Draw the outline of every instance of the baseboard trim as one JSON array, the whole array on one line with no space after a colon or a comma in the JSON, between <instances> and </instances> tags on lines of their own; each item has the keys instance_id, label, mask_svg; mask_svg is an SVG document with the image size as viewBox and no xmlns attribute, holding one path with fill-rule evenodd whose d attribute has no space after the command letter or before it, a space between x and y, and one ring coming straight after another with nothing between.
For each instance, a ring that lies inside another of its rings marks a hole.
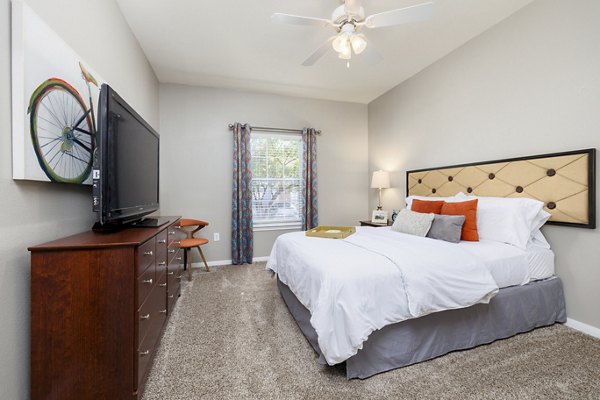
<instances>
[{"instance_id":1,"label":"baseboard trim","mask_svg":"<svg viewBox=\"0 0 600 400\"><path fill-rule=\"evenodd\" d=\"M600 329L595 327L578 321L570 318L567 318L565 325L569 327L597 338L600 338Z\"/></svg>"},{"instance_id":2,"label":"baseboard trim","mask_svg":"<svg viewBox=\"0 0 600 400\"><path fill-rule=\"evenodd\" d=\"M209 267L218 266L231 265L232 261L231 259L227 260L221 260L209 261L208 263ZM263 256L259 257L255 257L253 258L253 262L263 262L268 261L269 257L267 256ZM193 268L197 268L204 267L204 266L203 262L194 262L193 264L192 262Z\"/></svg>"}]
</instances>

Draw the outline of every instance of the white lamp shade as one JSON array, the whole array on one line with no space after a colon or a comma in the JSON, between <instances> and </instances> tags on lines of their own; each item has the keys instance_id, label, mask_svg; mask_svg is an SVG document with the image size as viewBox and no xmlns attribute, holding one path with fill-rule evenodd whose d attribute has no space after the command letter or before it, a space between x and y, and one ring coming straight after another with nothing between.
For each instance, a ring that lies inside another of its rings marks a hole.
<instances>
[{"instance_id":1,"label":"white lamp shade","mask_svg":"<svg viewBox=\"0 0 600 400\"><path fill-rule=\"evenodd\" d=\"M350 40L352 48L355 54L360 54L364 51L367 46L367 42L365 36L361 34L353 34Z\"/></svg>"},{"instance_id":2,"label":"white lamp shade","mask_svg":"<svg viewBox=\"0 0 600 400\"><path fill-rule=\"evenodd\" d=\"M348 35L346 33L342 32L333 40L332 45L333 48L336 52L341 53L348 53L351 49L351 44L350 44Z\"/></svg>"},{"instance_id":3,"label":"white lamp shade","mask_svg":"<svg viewBox=\"0 0 600 400\"><path fill-rule=\"evenodd\" d=\"M381 170L380 170L373 172L371 184L371 188L390 188L390 181L389 172Z\"/></svg>"}]
</instances>

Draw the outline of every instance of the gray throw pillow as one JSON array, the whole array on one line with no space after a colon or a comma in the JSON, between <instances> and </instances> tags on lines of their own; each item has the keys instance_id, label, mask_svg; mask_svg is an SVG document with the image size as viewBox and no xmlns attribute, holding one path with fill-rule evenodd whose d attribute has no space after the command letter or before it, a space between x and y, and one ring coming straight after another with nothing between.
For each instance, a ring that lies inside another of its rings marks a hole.
<instances>
[{"instance_id":1,"label":"gray throw pillow","mask_svg":"<svg viewBox=\"0 0 600 400\"><path fill-rule=\"evenodd\" d=\"M425 237L431 227L434 216L432 213L420 213L411 211L407 209L403 209L398 214L392 226L392 230L399 232L418 236Z\"/></svg>"},{"instance_id":2,"label":"gray throw pillow","mask_svg":"<svg viewBox=\"0 0 600 400\"><path fill-rule=\"evenodd\" d=\"M438 239L454 243L460 243L462 228L465 221L465 216L435 215L430 229L426 236L430 238Z\"/></svg>"}]
</instances>

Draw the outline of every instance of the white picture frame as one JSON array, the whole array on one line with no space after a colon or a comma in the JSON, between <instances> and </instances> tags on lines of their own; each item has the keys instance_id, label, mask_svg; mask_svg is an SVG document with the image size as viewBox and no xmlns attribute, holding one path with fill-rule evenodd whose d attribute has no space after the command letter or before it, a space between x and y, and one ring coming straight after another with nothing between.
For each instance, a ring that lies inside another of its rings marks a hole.
<instances>
[{"instance_id":1,"label":"white picture frame","mask_svg":"<svg viewBox=\"0 0 600 400\"><path fill-rule=\"evenodd\" d=\"M373 209L371 222L373 223L382 224L387 224L388 220L388 213L387 211L379 210L374 210Z\"/></svg>"}]
</instances>

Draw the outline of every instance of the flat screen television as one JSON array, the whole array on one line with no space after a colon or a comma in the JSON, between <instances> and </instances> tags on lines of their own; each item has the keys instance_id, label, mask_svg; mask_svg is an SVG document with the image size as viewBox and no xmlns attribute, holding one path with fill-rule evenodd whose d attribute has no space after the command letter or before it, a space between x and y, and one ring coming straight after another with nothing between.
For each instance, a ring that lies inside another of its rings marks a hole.
<instances>
[{"instance_id":1,"label":"flat screen television","mask_svg":"<svg viewBox=\"0 0 600 400\"><path fill-rule=\"evenodd\" d=\"M109 86L103 83L100 93L98 116L98 128L94 151L93 170L93 208L97 213L97 221L93 229L111 229L123 226L160 226L164 221L158 218L142 218L159 209L159 134L128 104Z\"/></svg>"}]
</instances>

